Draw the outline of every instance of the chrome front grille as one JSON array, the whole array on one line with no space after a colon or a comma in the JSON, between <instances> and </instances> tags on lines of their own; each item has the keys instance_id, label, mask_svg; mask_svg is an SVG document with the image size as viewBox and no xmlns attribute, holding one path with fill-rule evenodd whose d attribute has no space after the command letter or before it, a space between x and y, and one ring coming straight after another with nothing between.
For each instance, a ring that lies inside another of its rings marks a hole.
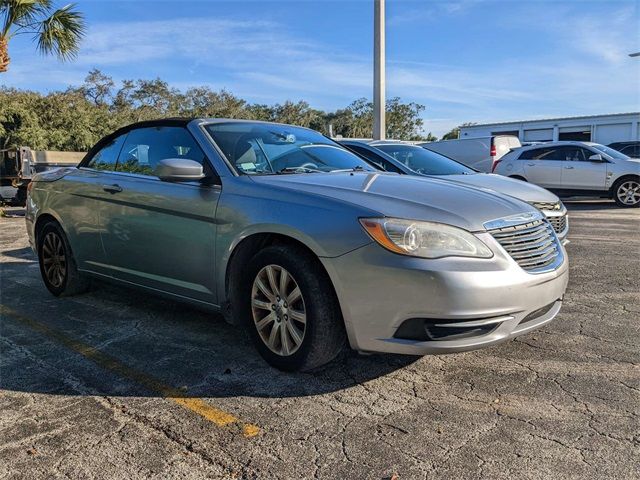
<instances>
[{"instance_id":1,"label":"chrome front grille","mask_svg":"<svg viewBox=\"0 0 640 480\"><path fill-rule=\"evenodd\" d=\"M561 210L561 206L560 202L531 202L532 205L536 208L540 210L557 211Z\"/></svg>"},{"instance_id":2,"label":"chrome front grille","mask_svg":"<svg viewBox=\"0 0 640 480\"><path fill-rule=\"evenodd\" d=\"M559 243L551 225L545 219L537 219L526 223L492 229L488 231L521 267L531 273L538 273L555 269L562 263L563 257Z\"/></svg>"},{"instance_id":3,"label":"chrome front grille","mask_svg":"<svg viewBox=\"0 0 640 480\"><path fill-rule=\"evenodd\" d=\"M532 205L539 210L543 211L543 213L550 212L560 212L563 208L561 202L531 202L531 206ZM567 226L566 211L565 214L561 216L553 216L551 215L547 216L548 221L550 222L554 229L557 234L564 232Z\"/></svg>"},{"instance_id":4,"label":"chrome front grille","mask_svg":"<svg viewBox=\"0 0 640 480\"><path fill-rule=\"evenodd\" d=\"M549 222L553 227L556 233L559 234L563 232L566 229L567 225L567 219L566 215L561 215L563 216L547 217L547 219Z\"/></svg>"}]
</instances>

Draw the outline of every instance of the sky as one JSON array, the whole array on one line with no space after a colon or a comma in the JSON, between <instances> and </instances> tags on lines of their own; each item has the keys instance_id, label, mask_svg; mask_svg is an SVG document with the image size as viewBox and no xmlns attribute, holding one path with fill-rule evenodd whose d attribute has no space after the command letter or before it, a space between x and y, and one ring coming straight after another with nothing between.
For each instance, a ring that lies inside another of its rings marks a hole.
<instances>
[{"instance_id":1,"label":"sky","mask_svg":"<svg viewBox=\"0 0 640 480\"><path fill-rule=\"evenodd\" d=\"M628 53L640 51L640 0L522 0L500 1L466 0L386 0L387 97L399 96L403 101L424 104L425 131L439 136L463 122L486 122L640 111L640 57L630 58ZM198 85L227 90L253 103L267 103L304 100L316 108L331 110L344 107L359 97L372 97L373 0L267 0L259 1L79 0L76 7L86 15L88 31L76 60L64 63L38 54L30 36L15 37L10 44L11 65L8 73L0 75L0 84L45 92L81 84L89 69L97 68L117 80L160 77L179 90ZM53 0L60 7L68 0Z\"/></svg>"}]
</instances>

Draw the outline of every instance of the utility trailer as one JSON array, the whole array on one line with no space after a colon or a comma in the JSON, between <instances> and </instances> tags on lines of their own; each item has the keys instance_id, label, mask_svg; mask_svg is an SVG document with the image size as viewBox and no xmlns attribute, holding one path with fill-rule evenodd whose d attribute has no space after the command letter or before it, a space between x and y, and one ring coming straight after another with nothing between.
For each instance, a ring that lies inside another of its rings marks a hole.
<instances>
[{"instance_id":1,"label":"utility trailer","mask_svg":"<svg viewBox=\"0 0 640 480\"><path fill-rule=\"evenodd\" d=\"M21 147L17 149L8 149L0 150L0 203L5 203L12 206L24 206L26 201L26 189L33 176L37 173L63 167L77 166L87 152L70 152L34 150L28 147Z\"/></svg>"}]
</instances>

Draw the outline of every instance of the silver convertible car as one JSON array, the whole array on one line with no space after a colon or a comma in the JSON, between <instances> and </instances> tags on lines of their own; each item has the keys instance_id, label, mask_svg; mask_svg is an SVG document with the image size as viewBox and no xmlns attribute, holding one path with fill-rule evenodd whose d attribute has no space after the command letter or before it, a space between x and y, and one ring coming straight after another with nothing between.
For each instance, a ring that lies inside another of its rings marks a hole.
<instances>
[{"instance_id":1,"label":"silver convertible car","mask_svg":"<svg viewBox=\"0 0 640 480\"><path fill-rule=\"evenodd\" d=\"M569 276L566 253L548 220L532 206L517 199L434 178L404 176L375 170L357 156L315 131L286 125L249 121L210 119L171 119L132 124L102 139L77 166L36 175L28 190L26 222L31 244L37 254L45 286L56 296L80 293L88 288L90 278L109 280L222 312L229 321L246 327L261 355L273 366L287 370L311 369L332 360L347 344L358 351L422 354L458 352L492 345L527 332L552 320L560 309Z\"/></svg>"}]
</instances>

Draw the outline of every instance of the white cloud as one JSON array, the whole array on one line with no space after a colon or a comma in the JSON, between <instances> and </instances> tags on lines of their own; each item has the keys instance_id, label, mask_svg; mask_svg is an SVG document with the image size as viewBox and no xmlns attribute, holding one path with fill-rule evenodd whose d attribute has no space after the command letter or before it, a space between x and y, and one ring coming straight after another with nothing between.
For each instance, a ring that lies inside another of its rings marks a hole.
<instances>
[{"instance_id":1,"label":"white cloud","mask_svg":"<svg viewBox=\"0 0 640 480\"><path fill-rule=\"evenodd\" d=\"M553 4L539 1L531 3L531 7L510 16L505 19L513 28L530 28L534 26L539 30L538 34L555 41L558 56L563 53L568 60L577 55L583 56L593 61L603 61L610 64L620 64L628 61L628 53L640 50L640 44L638 11L640 4L636 2L621 1L617 2L609 1L606 9L598 12L586 13L580 11L580 2L569 2ZM539 8L541 4L546 8Z\"/></svg>"},{"instance_id":2,"label":"white cloud","mask_svg":"<svg viewBox=\"0 0 640 480\"><path fill-rule=\"evenodd\" d=\"M402 2L402 10L397 13L388 16L386 24L391 27L403 26L407 24L441 21L442 17L463 14L479 3L486 0L440 0L438 1L422 2ZM410 7L411 3L415 4ZM419 3L419 6L414 6Z\"/></svg>"}]
</instances>

